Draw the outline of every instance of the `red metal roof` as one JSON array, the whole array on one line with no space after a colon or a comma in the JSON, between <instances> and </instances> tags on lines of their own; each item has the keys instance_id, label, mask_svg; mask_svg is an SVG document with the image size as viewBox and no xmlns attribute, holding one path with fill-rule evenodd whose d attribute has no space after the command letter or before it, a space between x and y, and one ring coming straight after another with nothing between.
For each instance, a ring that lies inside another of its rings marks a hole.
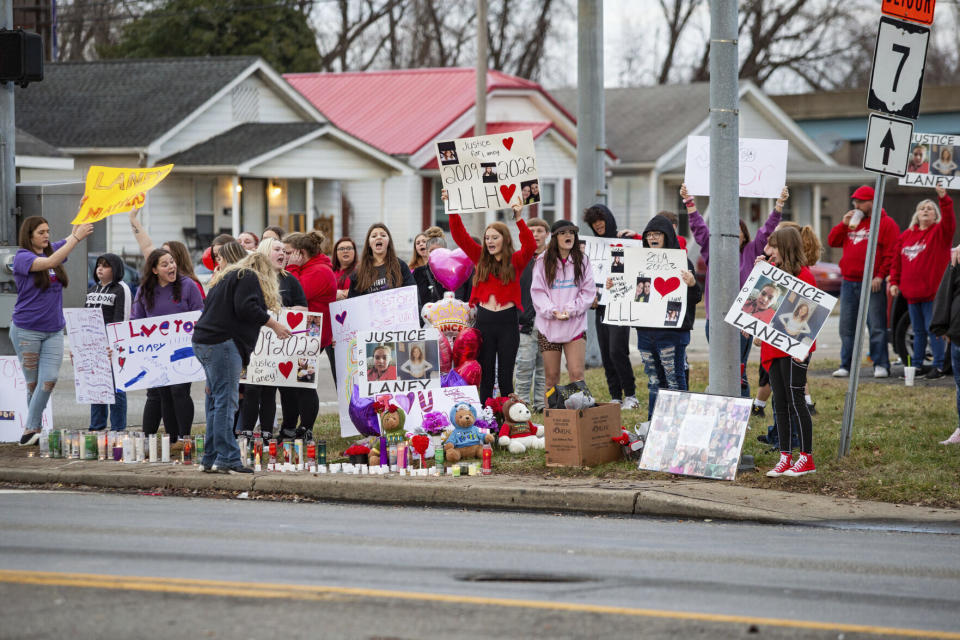
<instances>
[{"instance_id":1,"label":"red metal roof","mask_svg":"<svg viewBox=\"0 0 960 640\"><path fill-rule=\"evenodd\" d=\"M533 138L535 140L548 130L554 128L552 123L548 121L541 122L493 122L487 123L486 129L487 135L492 135L524 130L530 130ZM423 165L422 169L437 169L439 168L435 154L429 162ZM458 138L474 136L474 126L470 126L466 131L456 137Z\"/></svg>"},{"instance_id":2,"label":"red metal roof","mask_svg":"<svg viewBox=\"0 0 960 640\"><path fill-rule=\"evenodd\" d=\"M442 130L475 104L475 70L470 68L432 68L370 72L285 74L284 78L303 95L337 127L389 154L412 154L435 138ZM488 93L497 90L531 90L539 92L575 123L575 118L537 83L496 71L488 71L487 80Z\"/></svg>"}]
</instances>

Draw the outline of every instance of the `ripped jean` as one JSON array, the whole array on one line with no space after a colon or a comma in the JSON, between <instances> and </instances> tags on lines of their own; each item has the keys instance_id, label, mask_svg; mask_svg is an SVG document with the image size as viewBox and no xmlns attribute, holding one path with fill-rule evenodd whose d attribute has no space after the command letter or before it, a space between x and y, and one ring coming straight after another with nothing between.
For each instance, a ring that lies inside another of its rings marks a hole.
<instances>
[{"instance_id":1,"label":"ripped jean","mask_svg":"<svg viewBox=\"0 0 960 640\"><path fill-rule=\"evenodd\" d=\"M690 330L637 328L638 348L648 380L648 421L652 415L660 388L679 390L687 390L687 383L685 367L686 348L690 341Z\"/></svg>"},{"instance_id":2,"label":"ripped jean","mask_svg":"<svg viewBox=\"0 0 960 640\"><path fill-rule=\"evenodd\" d=\"M42 427L42 415L57 381L60 367L62 362L64 340L62 331L52 332L43 332L19 328L11 322L9 334L19 360L27 386L27 398L28 410L24 431L40 431Z\"/></svg>"}]
</instances>

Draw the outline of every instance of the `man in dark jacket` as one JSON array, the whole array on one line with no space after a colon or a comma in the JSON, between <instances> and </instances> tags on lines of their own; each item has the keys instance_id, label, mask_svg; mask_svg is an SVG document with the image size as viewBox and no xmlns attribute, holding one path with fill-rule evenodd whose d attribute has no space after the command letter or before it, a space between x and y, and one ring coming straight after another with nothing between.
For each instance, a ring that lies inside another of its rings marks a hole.
<instances>
[{"instance_id":1,"label":"man in dark jacket","mask_svg":"<svg viewBox=\"0 0 960 640\"><path fill-rule=\"evenodd\" d=\"M934 302L930 326L930 330L934 335L945 336L949 339L949 347L956 388L958 419L960 419L960 264L960 247L952 249L952 260L940 283ZM951 436L940 443L945 445L960 444L960 427L957 427Z\"/></svg>"},{"instance_id":2,"label":"man in dark jacket","mask_svg":"<svg viewBox=\"0 0 960 640\"><path fill-rule=\"evenodd\" d=\"M603 321L605 306L597 305L596 310L595 323L599 348L608 388L612 401L622 405L622 409L636 409L639 405L636 395L636 384L632 366L629 359L629 326L606 325ZM610 238L619 238L616 220L608 207L598 203L587 209L584 214L584 219L597 237Z\"/></svg>"},{"instance_id":3,"label":"man in dark jacket","mask_svg":"<svg viewBox=\"0 0 960 640\"><path fill-rule=\"evenodd\" d=\"M520 315L520 344L517 355L515 369L515 391L522 401L538 412L544 409L543 404L546 390L542 356L539 350L539 334L534 325L536 314L530 293L533 271L536 260L536 256L527 265L520 277L522 313ZM537 244L536 255L540 255L546 248L546 244L550 236L550 226L542 219L534 218L527 221L527 225L533 234Z\"/></svg>"},{"instance_id":4,"label":"man in dark jacket","mask_svg":"<svg viewBox=\"0 0 960 640\"><path fill-rule=\"evenodd\" d=\"M105 324L127 321L130 316L132 297L129 287L123 280L124 266L120 257L111 253L105 253L97 258L95 269L95 282L88 290L84 307L89 308L100 308ZM115 386L115 401L113 405L99 404L91 404L90 430L101 430L106 428L108 412L112 431L122 431L126 429L127 411L126 393Z\"/></svg>"}]
</instances>

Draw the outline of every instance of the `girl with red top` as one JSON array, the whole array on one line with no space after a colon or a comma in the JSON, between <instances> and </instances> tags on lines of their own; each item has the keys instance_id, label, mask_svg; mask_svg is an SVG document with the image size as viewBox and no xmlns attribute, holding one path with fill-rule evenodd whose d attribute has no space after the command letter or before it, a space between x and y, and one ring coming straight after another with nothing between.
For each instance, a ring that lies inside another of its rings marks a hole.
<instances>
[{"instance_id":1,"label":"girl with red top","mask_svg":"<svg viewBox=\"0 0 960 640\"><path fill-rule=\"evenodd\" d=\"M337 301L342 300L347 298L351 281L351 276L356 266L357 256L356 246L353 240L348 237L344 237L335 242L332 259L332 266L337 283Z\"/></svg>"},{"instance_id":2,"label":"girl with red top","mask_svg":"<svg viewBox=\"0 0 960 640\"><path fill-rule=\"evenodd\" d=\"M929 332L933 311L933 303L940 282L950 259L950 250L956 226L953 202L943 187L936 186L940 207L933 200L927 199L919 203L907 229L902 232L897 243L889 277L889 291L892 296L903 295L907 302L911 325L914 329L913 352L913 364L926 374L927 379L942 378L946 349L944 341ZM932 368L924 372L923 363L927 345L928 335L933 356Z\"/></svg>"},{"instance_id":3,"label":"girl with red top","mask_svg":"<svg viewBox=\"0 0 960 640\"><path fill-rule=\"evenodd\" d=\"M769 477L790 476L800 476L816 471L812 455L812 421L804 395L810 356L803 360L799 360L765 342L761 345L761 364L769 373L781 453L779 463L765 475ZM780 227L772 233L763 252L770 257L770 262L803 282L816 286L813 274L805 264L806 260L802 236L795 227ZM792 418L800 425L800 454L795 462L792 458L790 429ZM811 355L816 347L815 341L809 350Z\"/></svg>"},{"instance_id":4,"label":"girl with red top","mask_svg":"<svg viewBox=\"0 0 960 640\"><path fill-rule=\"evenodd\" d=\"M493 222L485 228L482 247L474 241L465 228L459 214L449 213L450 230L454 240L476 266L469 304L477 306L475 328L481 333L482 343L478 359L482 369L479 393L481 404L492 395L495 370L498 378L500 396L506 396L513 392L513 378L515 362L520 340L518 310L522 309L519 277L535 253L537 245L533 235L520 216L523 205L519 200L512 206L521 244L520 251L514 251L510 231L502 222ZM444 189L440 197L445 201L448 195Z\"/></svg>"}]
</instances>

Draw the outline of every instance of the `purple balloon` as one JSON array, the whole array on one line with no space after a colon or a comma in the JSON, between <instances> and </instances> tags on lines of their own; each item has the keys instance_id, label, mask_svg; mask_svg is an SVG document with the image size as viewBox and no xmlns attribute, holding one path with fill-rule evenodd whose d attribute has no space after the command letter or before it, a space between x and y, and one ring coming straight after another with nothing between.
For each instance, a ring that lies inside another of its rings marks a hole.
<instances>
[{"instance_id":1,"label":"purple balloon","mask_svg":"<svg viewBox=\"0 0 960 640\"><path fill-rule=\"evenodd\" d=\"M349 404L349 414L352 422L360 434L366 436L381 436L378 417L375 410L373 398L363 398L359 396L359 389L357 385L354 385L352 395Z\"/></svg>"},{"instance_id":2,"label":"purple balloon","mask_svg":"<svg viewBox=\"0 0 960 640\"><path fill-rule=\"evenodd\" d=\"M449 387L468 386L468 384L459 373L452 369L441 377L441 387Z\"/></svg>"}]
</instances>

